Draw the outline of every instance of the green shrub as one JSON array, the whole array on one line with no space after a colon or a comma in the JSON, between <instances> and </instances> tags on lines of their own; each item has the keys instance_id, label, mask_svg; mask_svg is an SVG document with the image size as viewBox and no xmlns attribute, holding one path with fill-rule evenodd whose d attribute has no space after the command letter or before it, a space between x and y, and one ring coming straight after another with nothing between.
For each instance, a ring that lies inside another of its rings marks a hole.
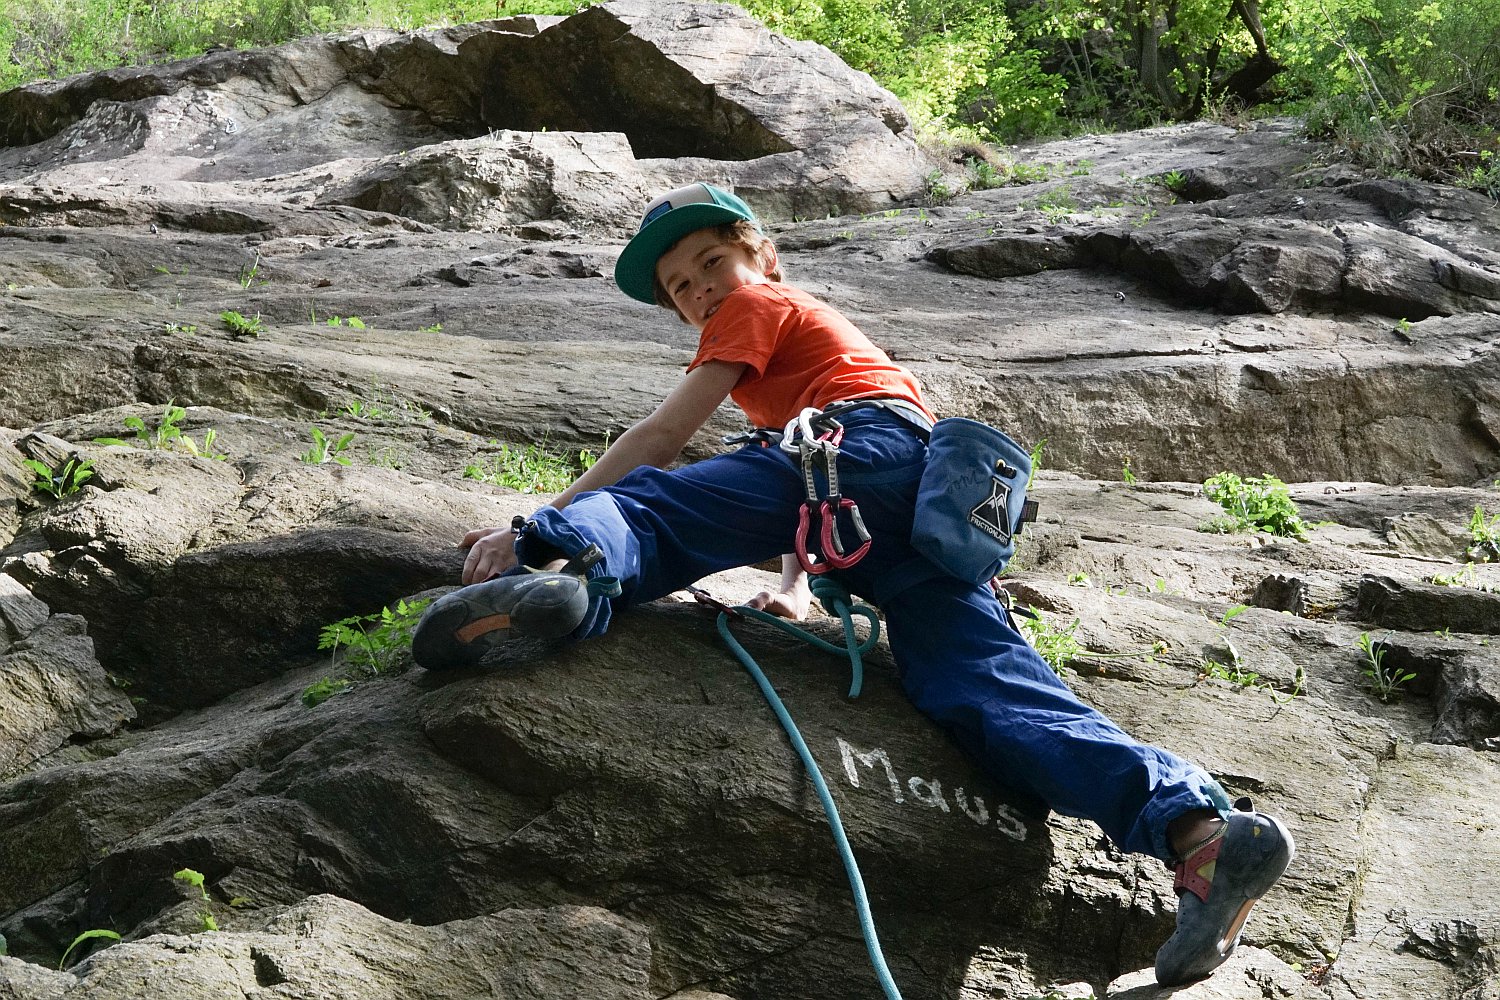
<instances>
[{"instance_id":1,"label":"green shrub","mask_svg":"<svg viewBox=\"0 0 1500 1000\"><path fill-rule=\"evenodd\" d=\"M231 310L225 310L220 313L220 318L233 337L258 337L260 333L264 331L264 323L258 314L253 318L247 318L237 311Z\"/></svg>"},{"instance_id":2,"label":"green shrub","mask_svg":"<svg viewBox=\"0 0 1500 1000\"><path fill-rule=\"evenodd\" d=\"M1472 543L1465 549L1465 557L1473 561L1484 562L1500 561L1500 512L1488 518L1482 506L1476 505L1468 525Z\"/></svg>"},{"instance_id":3,"label":"green shrub","mask_svg":"<svg viewBox=\"0 0 1500 1000\"><path fill-rule=\"evenodd\" d=\"M1064 667L1079 657L1084 648L1074 635L1081 622L1076 617L1067 626L1056 626L1049 623L1032 609L1027 609L1032 615L1017 614L1014 619L1021 631L1036 650L1054 671L1060 675Z\"/></svg>"},{"instance_id":4,"label":"green shrub","mask_svg":"<svg viewBox=\"0 0 1500 1000\"><path fill-rule=\"evenodd\" d=\"M1205 496L1217 502L1229 515L1228 519L1218 518L1203 526L1200 530L1228 532L1267 532L1274 535L1306 540L1308 527L1291 498L1286 483L1269 474L1242 479L1234 473L1221 472L1205 481L1203 487Z\"/></svg>"},{"instance_id":5,"label":"green shrub","mask_svg":"<svg viewBox=\"0 0 1500 1000\"><path fill-rule=\"evenodd\" d=\"M1500 193L1495 157L1500 148L1500 34L1500 5L1490 0L1337 0L1318 4L1294 2L1266 9L1267 29L1277 40L1277 57L1286 67L1280 82L1286 91L1305 100L1310 131L1337 137L1360 160L1376 167L1469 184L1493 196Z\"/></svg>"}]
</instances>

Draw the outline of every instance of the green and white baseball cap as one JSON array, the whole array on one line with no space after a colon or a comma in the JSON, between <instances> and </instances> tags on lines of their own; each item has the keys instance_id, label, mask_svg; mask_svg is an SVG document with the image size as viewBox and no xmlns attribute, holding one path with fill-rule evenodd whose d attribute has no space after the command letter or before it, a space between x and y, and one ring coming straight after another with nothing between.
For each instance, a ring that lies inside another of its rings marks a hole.
<instances>
[{"instance_id":1,"label":"green and white baseball cap","mask_svg":"<svg viewBox=\"0 0 1500 1000\"><path fill-rule=\"evenodd\" d=\"M660 257L687 234L711 226L745 220L759 227L759 223L746 203L734 195L710 184L699 182L663 194L647 205L637 232L622 251L615 268L615 282L629 297L654 305L655 269Z\"/></svg>"}]
</instances>

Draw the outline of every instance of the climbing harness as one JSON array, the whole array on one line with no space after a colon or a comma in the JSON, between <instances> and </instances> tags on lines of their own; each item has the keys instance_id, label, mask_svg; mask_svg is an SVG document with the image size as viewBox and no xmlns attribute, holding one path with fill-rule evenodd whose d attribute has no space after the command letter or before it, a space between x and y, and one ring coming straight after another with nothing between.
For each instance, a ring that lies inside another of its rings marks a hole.
<instances>
[{"instance_id":1,"label":"climbing harness","mask_svg":"<svg viewBox=\"0 0 1500 1000\"><path fill-rule=\"evenodd\" d=\"M870 549L871 538L854 501L840 494L837 466L838 451L845 427L828 411L809 406L788 424L780 442L781 449L799 456L805 495L799 510L794 549L801 568L813 577L832 569L846 569L858 563ZM838 522L841 515L848 515L860 544L851 551L847 551L839 531ZM817 553L810 550L809 543L814 518L818 522ZM820 495L817 474L821 471L827 486L827 496Z\"/></svg>"},{"instance_id":2,"label":"climbing harness","mask_svg":"<svg viewBox=\"0 0 1500 1000\"><path fill-rule=\"evenodd\" d=\"M879 943L864 884L833 799L816 762L791 717L763 670L733 635L728 625L732 618L753 619L767 622L824 650L849 656L852 676L849 698L857 697L862 686L862 656L876 646L879 636L879 618L870 607L852 603L849 593L839 582L819 575L811 581L812 592L829 612L841 617L846 645L842 649L783 618L747 606L731 607L711 597L707 592L695 587L687 588L698 601L718 609L717 626L719 633L749 673L777 717L804 766L820 800L846 872L870 961L886 1000L901 1000L901 995L888 968ZM855 614L866 619L870 632L863 642L858 641L853 622Z\"/></svg>"}]
</instances>

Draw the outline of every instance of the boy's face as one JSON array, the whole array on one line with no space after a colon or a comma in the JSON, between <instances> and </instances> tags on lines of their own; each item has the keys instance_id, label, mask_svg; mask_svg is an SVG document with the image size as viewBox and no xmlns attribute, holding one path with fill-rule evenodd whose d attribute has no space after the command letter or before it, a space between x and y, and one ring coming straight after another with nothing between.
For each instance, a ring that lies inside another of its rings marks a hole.
<instances>
[{"instance_id":1,"label":"boy's face","mask_svg":"<svg viewBox=\"0 0 1500 1000\"><path fill-rule=\"evenodd\" d=\"M718 309L721 302L731 291L744 285L768 282L767 272L774 269L775 261L763 262L741 245L724 241L713 227L690 233L662 255L657 264L656 274L673 303L688 322L701 330Z\"/></svg>"}]
</instances>

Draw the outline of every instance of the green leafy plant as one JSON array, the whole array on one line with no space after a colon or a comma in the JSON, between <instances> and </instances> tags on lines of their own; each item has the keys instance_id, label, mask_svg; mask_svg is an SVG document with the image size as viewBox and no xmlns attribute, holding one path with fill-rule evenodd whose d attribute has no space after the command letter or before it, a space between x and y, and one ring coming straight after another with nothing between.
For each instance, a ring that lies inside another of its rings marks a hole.
<instances>
[{"instance_id":1,"label":"green leafy plant","mask_svg":"<svg viewBox=\"0 0 1500 1000\"><path fill-rule=\"evenodd\" d=\"M1500 202L1500 158L1495 151L1486 149L1477 151L1477 163L1466 173L1461 173L1457 179L1457 185L1481 192Z\"/></svg>"},{"instance_id":2,"label":"green leafy plant","mask_svg":"<svg viewBox=\"0 0 1500 1000\"><path fill-rule=\"evenodd\" d=\"M972 177L971 186L976 189L983 190L1001 187L1008 183L1008 177L993 163L987 160L976 157L970 157L965 160L965 165Z\"/></svg>"},{"instance_id":3,"label":"green leafy plant","mask_svg":"<svg viewBox=\"0 0 1500 1000\"><path fill-rule=\"evenodd\" d=\"M350 396L345 399L340 410L348 416L369 420L405 423L422 423L431 419L431 412L413 401L388 390L377 382L361 396Z\"/></svg>"},{"instance_id":4,"label":"green leafy plant","mask_svg":"<svg viewBox=\"0 0 1500 1000\"><path fill-rule=\"evenodd\" d=\"M1047 443L1047 438L1039 439L1029 452L1029 458L1031 466L1026 489L1030 490L1037 475L1042 467L1044 450Z\"/></svg>"},{"instance_id":5,"label":"green leafy plant","mask_svg":"<svg viewBox=\"0 0 1500 1000\"><path fill-rule=\"evenodd\" d=\"M1046 181L1051 175L1051 169L1046 164L1033 164L1017 161L1011 166L1011 182L1020 185L1026 185Z\"/></svg>"},{"instance_id":6,"label":"green leafy plant","mask_svg":"<svg viewBox=\"0 0 1500 1000\"><path fill-rule=\"evenodd\" d=\"M359 329L367 329L366 324L360 317L356 316L342 317L336 315L328 317L326 325L333 327L337 327L346 325L352 328Z\"/></svg>"},{"instance_id":7,"label":"green leafy plant","mask_svg":"<svg viewBox=\"0 0 1500 1000\"><path fill-rule=\"evenodd\" d=\"M57 967L60 971L65 968L69 957L77 946L86 941L96 939L105 939L115 942L122 940L121 935L113 930L103 929L91 929L80 934L73 940L63 954Z\"/></svg>"},{"instance_id":8,"label":"green leafy plant","mask_svg":"<svg viewBox=\"0 0 1500 1000\"><path fill-rule=\"evenodd\" d=\"M442 323L436 322L428 326L420 328L420 332L429 333L441 333L443 329Z\"/></svg>"},{"instance_id":9,"label":"green leafy plant","mask_svg":"<svg viewBox=\"0 0 1500 1000\"><path fill-rule=\"evenodd\" d=\"M365 462L370 465L395 470L402 470L411 459L413 450L388 444L366 455Z\"/></svg>"},{"instance_id":10,"label":"green leafy plant","mask_svg":"<svg viewBox=\"0 0 1500 1000\"><path fill-rule=\"evenodd\" d=\"M403 599L393 608L388 606L371 615L350 617L325 625L320 633L318 649L330 651L330 665L337 665L339 649L345 650L342 662L344 670L340 676L325 676L304 690L301 700L308 708L315 707L332 696L352 688L356 678L366 678L403 672L408 664L413 631L430 602L426 599L409 601Z\"/></svg>"},{"instance_id":11,"label":"green leafy plant","mask_svg":"<svg viewBox=\"0 0 1500 1000\"><path fill-rule=\"evenodd\" d=\"M1079 209L1070 189L1065 184L1045 193L1036 203L1038 209L1042 212L1049 223L1055 224L1070 216Z\"/></svg>"},{"instance_id":12,"label":"green leafy plant","mask_svg":"<svg viewBox=\"0 0 1500 1000\"><path fill-rule=\"evenodd\" d=\"M228 454L217 451L216 444L218 435L216 429L210 428L204 432L204 442L201 448L198 448L192 438L183 435L180 439L185 449L198 456L214 460L223 461L228 459Z\"/></svg>"},{"instance_id":13,"label":"green leafy plant","mask_svg":"<svg viewBox=\"0 0 1500 1000\"><path fill-rule=\"evenodd\" d=\"M1246 668L1238 650L1232 641L1225 639L1228 663L1217 660L1205 660L1202 665L1202 672L1207 676L1226 681L1247 688L1269 685L1262 685L1259 674Z\"/></svg>"},{"instance_id":14,"label":"green leafy plant","mask_svg":"<svg viewBox=\"0 0 1500 1000\"><path fill-rule=\"evenodd\" d=\"M323 464L331 462L346 466L352 465L352 460L349 456L342 454L349 446L355 437L354 433L346 433L331 441L318 427L314 426L309 429L313 445L299 457L302 462L308 464Z\"/></svg>"},{"instance_id":15,"label":"green leafy plant","mask_svg":"<svg viewBox=\"0 0 1500 1000\"><path fill-rule=\"evenodd\" d=\"M251 264L241 266L237 275L237 280L242 288L248 289L255 281L258 274L261 258L257 251ZM261 284L267 284L263 279Z\"/></svg>"},{"instance_id":16,"label":"green leafy plant","mask_svg":"<svg viewBox=\"0 0 1500 1000\"><path fill-rule=\"evenodd\" d=\"M566 489L580 473L592 467L598 456L589 449L580 450L576 456L552 452L542 445L531 444L521 447L501 444L499 451L469 463L464 469L464 478L485 482L526 493L551 493ZM606 436L604 448L609 446Z\"/></svg>"},{"instance_id":17,"label":"green leafy plant","mask_svg":"<svg viewBox=\"0 0 1500 1000\"><path fill-rule=\"evenodd\" d=\"M76 493L93 474L91 460L74 455L66 459L55 469L38 460L25 459L24 463L36 476L31 486L33 491L44 493L58 499Z\"/></svg>"},{"instance_id":18,"label":"green leafy plant","mask_svg":"<svg viewBox=\"0 0 1500 1000\"><path fill-rule=\"evenodd\" d=\"M205 878L201 873L189 868L185 868L174 873L173 878L192 886L198 889L202 899L206 901L210 900L205 885Z\"/></svg>"},{"instance_id":19,"label":"green leafy plant","mask_svg":"<svg viewBox=\"0 0 1500 1000\"><path fill-rule=\"evenodd\" d=\"M1414 672L1402 672L1386 665L1384 661L1387 651L1382 641L1373 639L1369 632L1362 632L1357 641L1358 647L1365 656L1362 672L1368 683L1369 689L1381 702L1386 703L1400 697L1400 688L1417 676Z\"/></svg>"},{"instance_id":20,"label":"green leafy plant","mask_svg":"<svg viewBox=\"0 0 1500 1000\"><path fill-rule=\"evenodd\" d=\"M336 657L339 649L345 649L344 662L371 676L395 672L405 654L410 648L412 633L430 601L423 599L409 602L403 599L394 608L386 607L371 615L349 617L325 626L321 631L318 648L330 650L331 657Z\"/></svg>"},{"instance_id":21,"label":"green leafy plant","mask_svg":"<svg viewBox=\"0 0 1500 1000\"><path fill-rule=\"evenodd\" d=\"M135 442L149 449L174 450L184 451L191 455L225 461L229 456L216 450L217 431L211 428L206 430L202 447L191 437L185 434L179 425L186 416L187 410L170 401L165 406L162 416L155 427L150 427L143 418L133 415L123 418L122 423L127 430L133 431ZM120 438L103 437L94 439L96 443L108 445L126 445L132 442Z\"/></svg>"},{"instance_id":22,"label":"green leafy plant","mask_svg":"<svg viewBox=\"0 0 1500 1000\"><path fill-rule=\"evenodd\" d=\"M347 691L354 686L354 682L346 678L337 678L325 676L304 689L300 699L307 708L313 708L337 694Z\"/></svg>"},{"instance_id":23,"label":"green leafy plant","mask_svg":"<svg viewBox=\"0 0 1500 1000\"><path fill-rule=\"evenodd\" d=\"M191 335L196 334L198 327L194 324L183 324L168 322L164 324L164 331L169 334L178 334Z\"/></svg>"},{"instance_id":24,"label":"green leafy plant","mask_svg":"<svg viewBox=\"0 0 1500 1000\"><path fill-rule=\"evenodd\" d=\"M1219 620L1219 626L1227 628L1230 622L1250 609L1250 605L1240 604L1235 604L1225 611Z\"/></svg>"},{"instance_id":25,"label":"green leafy plant","mask_svg":"<svg viewBox=\"0 0 1500 1000\"><path fill-rule=\"evenodd\" d=\"M950 186L942 170L933 170L926 176L927 192L928 199L935 204L941 204L950 200L962 191Z\"/></svg>"},{"instance_id":26,"label":"green leafy plant","mask_svg":"<svg viewBox=\"0 0 1500 1000\"><path fill-rule=\"evenodd\" d=\"M1014 617L1020 629L1036 650L1054 671L1061 675L1063 668L1075 660L1084 650L1074 634L1081 621L1076 617L1068 625L1059 627L1048 622L1032 609L1028 609L1034 617L1019 613Z\"/></svg>"},{"instance_id":27,"label":"green leafy plant","mask_svg":"<svg viewBox=\"0 0 1500 1000\"><path fill-rule=\"evenodd\" d=\"M1500 513L1488 517L1481 506L1476 505L1468 525L1472 543L1465 548L1465 557L1473 561L1482 562L1500 561Z\"/></svg>"},{"instance_id":28,"label":"green leafy plant","mask_svg":"<svg viewBox=\"0 0 1500 1000\"><path fill-rule=\"evenodd\" d=\"M197 888L204 903L210 903L211 899L205 887L205 878L201 872L188 868L184 868L173 874L173 878ZM203 931L216 931L220 929L211 911L206 908L198 912Z\"/></svg>"},{"instance_id":29,"label":"green leafy plant","mask_svg":"<svg viewBox=\"0 0 1500 1000\"><path fill-rule=\"evenodd\" d=\"M225 310L218 315L233 337L258 337L264 330L263 322L259 314L252 318L247 318L237 311L231 310Z\"/></svg>"},{"instance_id":30,"label":"green leafy plant","mask_svg":"<svg viewBox=\"0 0 1500 1000\"><path fill-rule=\"evenodd\" d=\"M1473 563L1469 562L1453 573L1434 573L1429 578L1429 582L1438 586L1449 586L1469 588L1489 592L1495 592L1500 590L1495 586L1482 583Z\"/></svg>"},{"instance_id":31,"label":"green leafy plant","mask_svg":"<svg viewBox=\"0 0 1500 1000\"><path fill-rule=\"evenodd\" d=\"M1279 536L1306 540L1308 526L1302 519L1285 483L1270 474L1242 479L1234 473L1221 472L1205 481L1203 487L1205 496L1219 504L1229 514L1229 519L1217 518L1203 526L1199 530L1226 532L1260 531Z\"/></svg>"},{"instance_id":32,"label":"green leafy plant","mask_svg":"<svg viewBox=\"0 0 1500 1000\"><path fill-rule=\"evenodd\" d=\"M1178 170L1173 170L1156 176L1154 180L1169 191L1176 194L1182 191L1186 183L1186 178L1183 172Z\"/></svg>"},{"instance_id":33,"label":"green leafy plant","mask_svg":"<svg viewBox=\"0 0 1500 1000\"><path fill-rule=\"evenodd\" d=\"M1131 457L1127 454L1122 461L1122 481L1128 485L1135 485L1138 480L1131 468Z\"/></svg>"}]
</instances>

